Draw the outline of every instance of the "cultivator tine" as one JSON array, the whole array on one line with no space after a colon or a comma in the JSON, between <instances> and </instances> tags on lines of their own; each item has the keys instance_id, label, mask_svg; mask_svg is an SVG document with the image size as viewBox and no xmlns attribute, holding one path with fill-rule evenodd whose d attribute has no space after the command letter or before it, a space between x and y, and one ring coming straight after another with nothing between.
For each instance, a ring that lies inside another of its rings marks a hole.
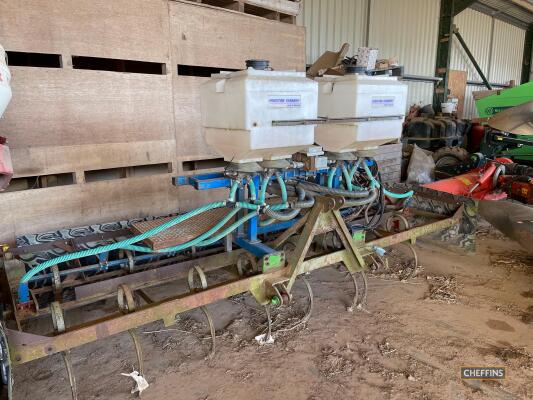
<instances>
[{"instance_id":1,"label":"cultivator tine","mask_svg":"<svg viewBox=\"0 0 533 400\"><path fill-rule=\"evenodd\" d=\"M367 292L368 284L366 275L364 271L360 271L358 272L348 274L351 276L354 286L354 295L352 303L347 309L347 311L352 312L358 309L362 309L366 303L367 299ZM360 289L357 277L362 276L362 286Z\"/></svg>"},{"instance_id":2,"label":"cultivator tine","mask_svg":"<svg viewBox=\"0 0 533 400\"><path fill-rule=\"evenodd\" d=\"M190 292L196 292L208 289L207 288L207 280L205 274L199 266L195 266L189 269L188 276L188 284ZM212 340L212 346L211 351L209 355L210 359L214 357L216 349L216 334L214 324L211 316L206 306L200 306L201 309L206 317L210 331L211 336ZM200 282L200 287L197 287L195 283L195 276L198 275Z\"/></svg>"},{"instance_id":3,"label":"cultivator tine","mask_svg":"<svg viewBox=\"0 0 533 400\"><path fill-rule=\"evenodd\" d=\"M77 388L76 381L71 361L70 356L70 351L65 351L61 353L67 370L69 381L71 389L72 395L73 400L77 400Z\"/></svg>"},{"instance_id":4,"label":"cultivator tine","mask_svg":"<svg viewBox=\"0 0 533 400\"><path fill-rule=\"evenodd\" d=\"M272 338L272 322L270 310L270 304L269 306L268 304L264 306L267 317L267 333L265 337L265 343L267 343L271 342Z\"/></svg>"},{"instance_id":5,"label":"cultivator tine","mask_svg":"<svg viewBox=\"0 0 533 400\"><path fill-rule=\"evenodd\" d=\"M144 377L144 366L142 348L137 334L135 330L131 329L128 331L133 341L136 352L139 370L139 374Z\"/></svg>"},{"instance_id":6,"label":"cultivator tine","mask_svg":"<svg viewBox=\"0 0 533 400\"><path fill-rule=\"evenodd\" d=\"M62 288L61 279L60 277L58 265L55 265L51 267L52 279L52 284L54 295L55 301L61 302L62 298Z\"/></svg>"},{"instance_id":7,"label":"cultivator tine","mask_svg":"<svg viewBox=\"0 0 533 400\"><path fill-rule=\"evenodd\" d=\"M408 243L405 244L409 247L413 255L414 265L412 272L409 274L408 278L412 278L412 277L416 276L417 270L419 265L418 262L418 255L415 248L412 244Z\"/></svg>"},{"instance_id":8,"label":"cultivator tine","mask_svg":"<svg viewBox=\"0 0 533 400\"><path fill-rule=\"evenodd\" d=\"M122 313L127 314L135 311L136 305L133 293L128 285L122 284L118 286L117 293L117 300L119 309ZM129 329L128 332L132 340L136 353L138 365L138 371L141 376L144 376L144 366L142 348L137 333L135 329Z\"/></svg>"},{"instance_id":9,"label":"cultivator tine","mask_svg":"<svg viewBox=\"0 0 533 400\"><path fill-rule=\"evenodd\" d=\"M59 334L65 332L65 325L63 313L60 302L55 301L50 304L50 311L54 329L55 333ZM72 397L73 400L78 400L77 391L77 386L74 372L70 356L70 351L69 350L61 352L66 368L71 389Z\"/></svg>"},{"instance_id":10,"label":"cultivator tine","mask_svg":"<svg viewBox=\"0 0 533 400\"><path fill-rule=\"evenodd\" d=\"M306 278L302 276L302 280L304 283L306 287L308 294L309 304L308 309L306 313L298 325L304 324L308 322L312 314L314 306L314 295L310 284Z\"/></svg>"}]
</instances>

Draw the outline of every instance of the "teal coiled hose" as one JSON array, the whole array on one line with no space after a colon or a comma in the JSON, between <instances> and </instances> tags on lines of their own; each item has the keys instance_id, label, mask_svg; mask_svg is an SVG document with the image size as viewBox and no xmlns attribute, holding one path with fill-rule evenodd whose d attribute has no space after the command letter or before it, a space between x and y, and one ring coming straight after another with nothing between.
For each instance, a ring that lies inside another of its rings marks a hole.
<instances>
[{"instance_id":1,"label":"teal coiled hose","mask_svg":"<svg viewBox=\"0 0 533 400\"><path fill-rule=\"evenodd\" d=\"M241 209L240 207L236 207L222 219L214 226L206 232L191 240L187 242L173 247L157 250L154 251L153 249L147 247L139 246L132 245L123 247L124 249L148 253L170 253L180 251L190 247L197 246L205 239L210 237L223 227L226 223L238 213Z\"/></svg>"},{"instance_id":2,"label":"teal coiled hose","mask_svg":"<svg viewBox=\"0 0 533 400\"><path fill-rule=\"evenodd\" d=\"M345 165L343 165L342 168L342 173L346 184L346 188L347 190L352 191L353 189L352 180L353 176L351 177Z\"/></svg>"},{"instance_id":3,"label":"teal coiled hose","mask_svg":"<svg viewBox=\"0 0 533 400\"><path fill-rule=\"evenodd\" d=\"M401 199L412 197L414 193L412 190L405 193L397 193L391 192L386 189L383 186L383 193L387 196L392 198ZM364 161L363 166L367 175L367 176L371 182L371 187L374 188L379 188L381 185L374 177L368 167L366 163Z\"/></svg>"},{"instance_id":4,"label":"teal coiled hose","mask_svg":"<svg viewBox=\"0 0 533 400\"><path fill-rule=\"evenodd\" d=\"M328 172L328 176L327 185L328 188L332 188L333 186L333 180L337 169L336 165L335 167L331 167Z\"/></svg>"},{"instance_id":5,"label":"teal coiled hose","mask_svg":"<svg viewBox=\"0 0 533 400\"><path fill-rule=\"evenodd\" d=\"M189 219L204 212L214 209L227 206L225 201L210 203L179 216L144 233L118 242L94 248L66 254L46 261L34 267L24 274L20 281L19 290L19 299L27 297L23 295L24 289L30 279L37 274L52 266L72 260L91 256L110 251L120 249L155 235L173 226Z\"/></svg>"}]
</instances>

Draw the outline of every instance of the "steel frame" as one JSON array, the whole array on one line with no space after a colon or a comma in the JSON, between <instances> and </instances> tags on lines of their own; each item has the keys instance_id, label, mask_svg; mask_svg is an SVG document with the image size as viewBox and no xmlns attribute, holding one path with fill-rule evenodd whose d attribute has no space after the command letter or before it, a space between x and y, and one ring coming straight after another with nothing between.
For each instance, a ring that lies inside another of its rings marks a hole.
<instances>
[{"instance_id":1,"label":"steel frame","mask_svg":"<svg viewBox=\"0 0 533 400\"><path fill-rule=\"evenodd\" d=\"M149 302L143 306L125 313L121 311L101 319L75 327L68 328L51 336L42 336L11 329L6 329L11 355L12 364L17 365L58 353L63 353L85 344L137 328L151 322L162 320L166 326L174 324L177 314L200 307L239 294L250 292L260 304L269 304L280 291L276 288L282 283L287 293L291 291L294 282L299 275L342 262L352 275L365 268L364 257L373 253L377 247L386 247L403 242L414 241L418 237L460 224L464 211L463 205L450 217L368 242L354 241L339 211L343 203L343 199L338 197L320 197L311 211L269 244L272 249L279 249L293 234L296 239L296 249L290 253L285 267L269 269L250 277L246 277L215 285L200 291L183 294L157 302ZM171 280L183 278L186 273L182 266L195 266L205 272L235 264L245 250L236 250L231 252L203 257L179 264L181 268L162 267L173 271L164 278L151 280L159 269L146 271L131 275L135 282L125 282L128 276L116 278L112 282L107 281L95 283L93 296L86 292L87 299L94 299L96 294L108 296L115 290L124 297L124 289L133 291ZM339 234L344 247L340 250L308 257L308 251L314 236L335 230Z\"/></svg>"},{"instance_id":2,"label":"steel frame","mask_svg":"<svg viewBox=\"0 0 533 400\"><path fill-rule=\"evenodd\" d=\"M441 0L440 7L438 35L437 52L435 73L441 80L435 84L433 106L436 111L441 110L441 104L447 100L450 63L453 36L454 32L454 17L474 3L474 0Z\"/></svg>"}]
</instances>

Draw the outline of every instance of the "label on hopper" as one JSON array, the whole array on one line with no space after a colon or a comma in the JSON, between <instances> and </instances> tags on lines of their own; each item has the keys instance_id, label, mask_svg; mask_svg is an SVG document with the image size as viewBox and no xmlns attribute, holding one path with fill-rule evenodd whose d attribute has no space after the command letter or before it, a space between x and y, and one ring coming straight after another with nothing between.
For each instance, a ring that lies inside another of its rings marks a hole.
<instances>
[{"instance_id":1,"label":"label on hopper","mask_svg":"<svg viewBox=\"0 0 533 400\"><path fill-rule=\"evenodd\" d=\"M374 108L384 108L393 107L394 105L395 99L394 97L386 96L373 96L371 100L371 107Z\"/></svg>"},{"instance_id":2,"label":"label on hopper","mask_svg":"<svg viewBox=\"0 0 533 400\"><path fill-rule=\"evenodd\" d=\"M268 95L268 106L275 108L297 108L301 107L301 95Z\"/></svg>"}]
</instances>

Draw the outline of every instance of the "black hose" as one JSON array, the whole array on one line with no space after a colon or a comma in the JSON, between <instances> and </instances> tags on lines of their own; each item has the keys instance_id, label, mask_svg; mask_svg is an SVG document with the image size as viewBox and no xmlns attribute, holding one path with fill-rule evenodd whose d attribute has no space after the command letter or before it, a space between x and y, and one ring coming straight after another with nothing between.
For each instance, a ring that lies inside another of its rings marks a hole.
<instances>
[{"instance_id":1,"label":"black hose","mask_svg":"<svg viewBox=\"0 0 533 400\"><path fill-rule=\"evenodd\" d=\"M270 207L265 210L265 214L269 217L276 220L283 221L289 221L293 219L300 213L301 209L299 208L295 208L291 210L283 212L279 211L272 210ZM305 190L296 187L295 190L298 196L298 201L303 201L305 198ZM276 188L276 189L281 190Z\"/></svg>"},{"instance_id":2,"label":"black hose","mask_svg":"<svg viewBox=\"0 0 533 400\"><path fill-rule=\"evenodd\" d=\"M374 189L370 194L369 196L363 199L351 200L346 200L344 207L352 207L365 205L370 204L375 201L375 200L378 196L378 190Z\"/></svg>"},{"instance_id":3,"label":"black hose","mask_svg":"<svg viewBox=\"0 0 533 400\"><path fill-rule=\"evenodd\" d=\"M297 185L303 187L306 191L310 191L323 194L329 194L352 198L364 198L369 196L370 194L368 190L355 191L351 191L340 189L329 188L313 183L300 181Z\"/></svg>"}]
</instances>

